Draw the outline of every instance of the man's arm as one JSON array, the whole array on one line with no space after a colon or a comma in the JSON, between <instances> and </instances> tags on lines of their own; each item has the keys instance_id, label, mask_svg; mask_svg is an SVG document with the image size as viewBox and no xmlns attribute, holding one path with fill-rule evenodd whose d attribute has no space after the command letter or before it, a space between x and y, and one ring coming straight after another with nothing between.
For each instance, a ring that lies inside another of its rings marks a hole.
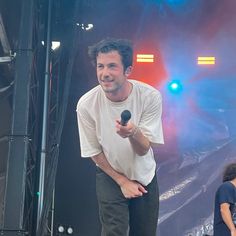
<instances>
[{"instance_id":1,"label":"man's arm","mask_svg":"<svg viewBox=\"0 0 236 236\"><path fill-rule=\"evenodd\" d=\"M129 138L129 140L131 144L133 149L138 155L142 156L146 154L149 151L151 144L147 137L144 136L139 128L129 121L126 126L123 126L121 125L119 120L116 121L116 126L117 132L121 137L125 138Z\"/></svg>"},{"instance_id":2,"label":"man's arm","mask_svg":"<svg viewBox=\"0 0 236 236\"><path fill-rule=\"evenodd\" d=\"M134 126L132 134L128 137L131 144L134 150L138 155L142 156L146 154L149 151L151 144L147 137L144 136L141 131L137 126Z\"/></svg>"},{"instance_id":3,"label":"man's arm","mask_svg":"<svg viewBox=\"0 0 236 236\"><path fill-rule=\"evenodd\" d=\"M147 193L147 192L143 186L139 183L135 181L130 180L125 176L121 174L114 170L107 160L107 159L103 152L101 152L101 153L92 157L92 160L108 175L119 185L123 194L126 198L131 198L138 197L143 195L143 193Z\"/></svg>"},{"instance_id":4,"label":"man's arm","mask_svg":"<svg viewBox=\"0 0 236 236\"><path fill-rule=\"evenodd\" d=\"M232 220L232 218L230 210L230 204L226 203L222 203L220 206L220 209L221 215L223 219L223 220L229 229L231 233L231 236L236 236L236 229Z\"/></svg>"}]
</instances>

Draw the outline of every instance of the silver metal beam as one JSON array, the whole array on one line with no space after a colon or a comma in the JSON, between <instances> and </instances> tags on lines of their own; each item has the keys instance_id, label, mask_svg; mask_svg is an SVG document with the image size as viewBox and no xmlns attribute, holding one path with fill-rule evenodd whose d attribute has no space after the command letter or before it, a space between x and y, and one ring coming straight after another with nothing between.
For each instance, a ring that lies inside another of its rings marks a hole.
<instances>
[{"instance_id":1,"label":"silver metal beam","mask_svg":"<svg viewBox=\"0 0 236 236\"><path fill-rule=\"evenodd\" d=\"M10 50L11 51L9 42L7 36L4 25L3 20L0 12L0 41L2 45L3 50L5 54L9 54Z\"/></svg>"}]
</instances>

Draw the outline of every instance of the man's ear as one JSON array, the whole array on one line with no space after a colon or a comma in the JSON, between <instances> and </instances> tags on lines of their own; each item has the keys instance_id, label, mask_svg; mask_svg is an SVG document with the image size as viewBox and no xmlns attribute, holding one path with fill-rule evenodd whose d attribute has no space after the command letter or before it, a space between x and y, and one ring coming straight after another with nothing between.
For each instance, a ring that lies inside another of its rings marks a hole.
<instances>
[{"instance_id":1,"label":"man's ear","mask_svg":"<svg viewBox=\"0 0 236 236\"><path fill-rule=\"evenodd\" d=\"M125 74L127 77L131 74L132 70L132 66L130 66L126 68L125 73Z\"/></svg>"}]
</instances>

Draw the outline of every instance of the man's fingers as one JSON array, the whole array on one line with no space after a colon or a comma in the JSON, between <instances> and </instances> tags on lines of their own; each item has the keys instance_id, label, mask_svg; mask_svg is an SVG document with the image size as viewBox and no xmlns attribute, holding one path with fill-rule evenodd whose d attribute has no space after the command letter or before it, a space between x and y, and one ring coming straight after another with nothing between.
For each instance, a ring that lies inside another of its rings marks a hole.
<instances>
[{"instance_id":1,"label":"man's fingers","mask_svg":"<svg viewBox=\"0 0 236 236\"><path fill-rule=\"evenodd\" d=\"M139 185L138 189L143 193L147 193L147 190L141 185Z\"/></svg>"}]
</instances>

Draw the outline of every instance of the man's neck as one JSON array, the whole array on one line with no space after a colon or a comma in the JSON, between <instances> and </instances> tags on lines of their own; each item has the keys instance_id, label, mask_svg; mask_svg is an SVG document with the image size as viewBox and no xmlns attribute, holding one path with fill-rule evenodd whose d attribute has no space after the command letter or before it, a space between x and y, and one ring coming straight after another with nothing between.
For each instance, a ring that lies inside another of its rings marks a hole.
<instances>
[{"instance_id":1,"label":"man's neck","mask_svg":"<svg viewBox=\"0 0 236 236\"><path fill-rule=\"evenodd\" d=\"M123 92L121 93L114 93L106 94L106 97L113 102L121 102L126 100L129 96L132 91L132 86L133 88L132 82L131 84L128 80L127 83L125 87Z\"/></svg>"},{"instance_id":2,"label":"man's neck","mask_svg":"<svg viewBox=\"0 0 236 236\"><path fill-rule=\"evenodd\" d=\"M230 181L236 188L236 178Z\"/></svg>"}]
</instances>

